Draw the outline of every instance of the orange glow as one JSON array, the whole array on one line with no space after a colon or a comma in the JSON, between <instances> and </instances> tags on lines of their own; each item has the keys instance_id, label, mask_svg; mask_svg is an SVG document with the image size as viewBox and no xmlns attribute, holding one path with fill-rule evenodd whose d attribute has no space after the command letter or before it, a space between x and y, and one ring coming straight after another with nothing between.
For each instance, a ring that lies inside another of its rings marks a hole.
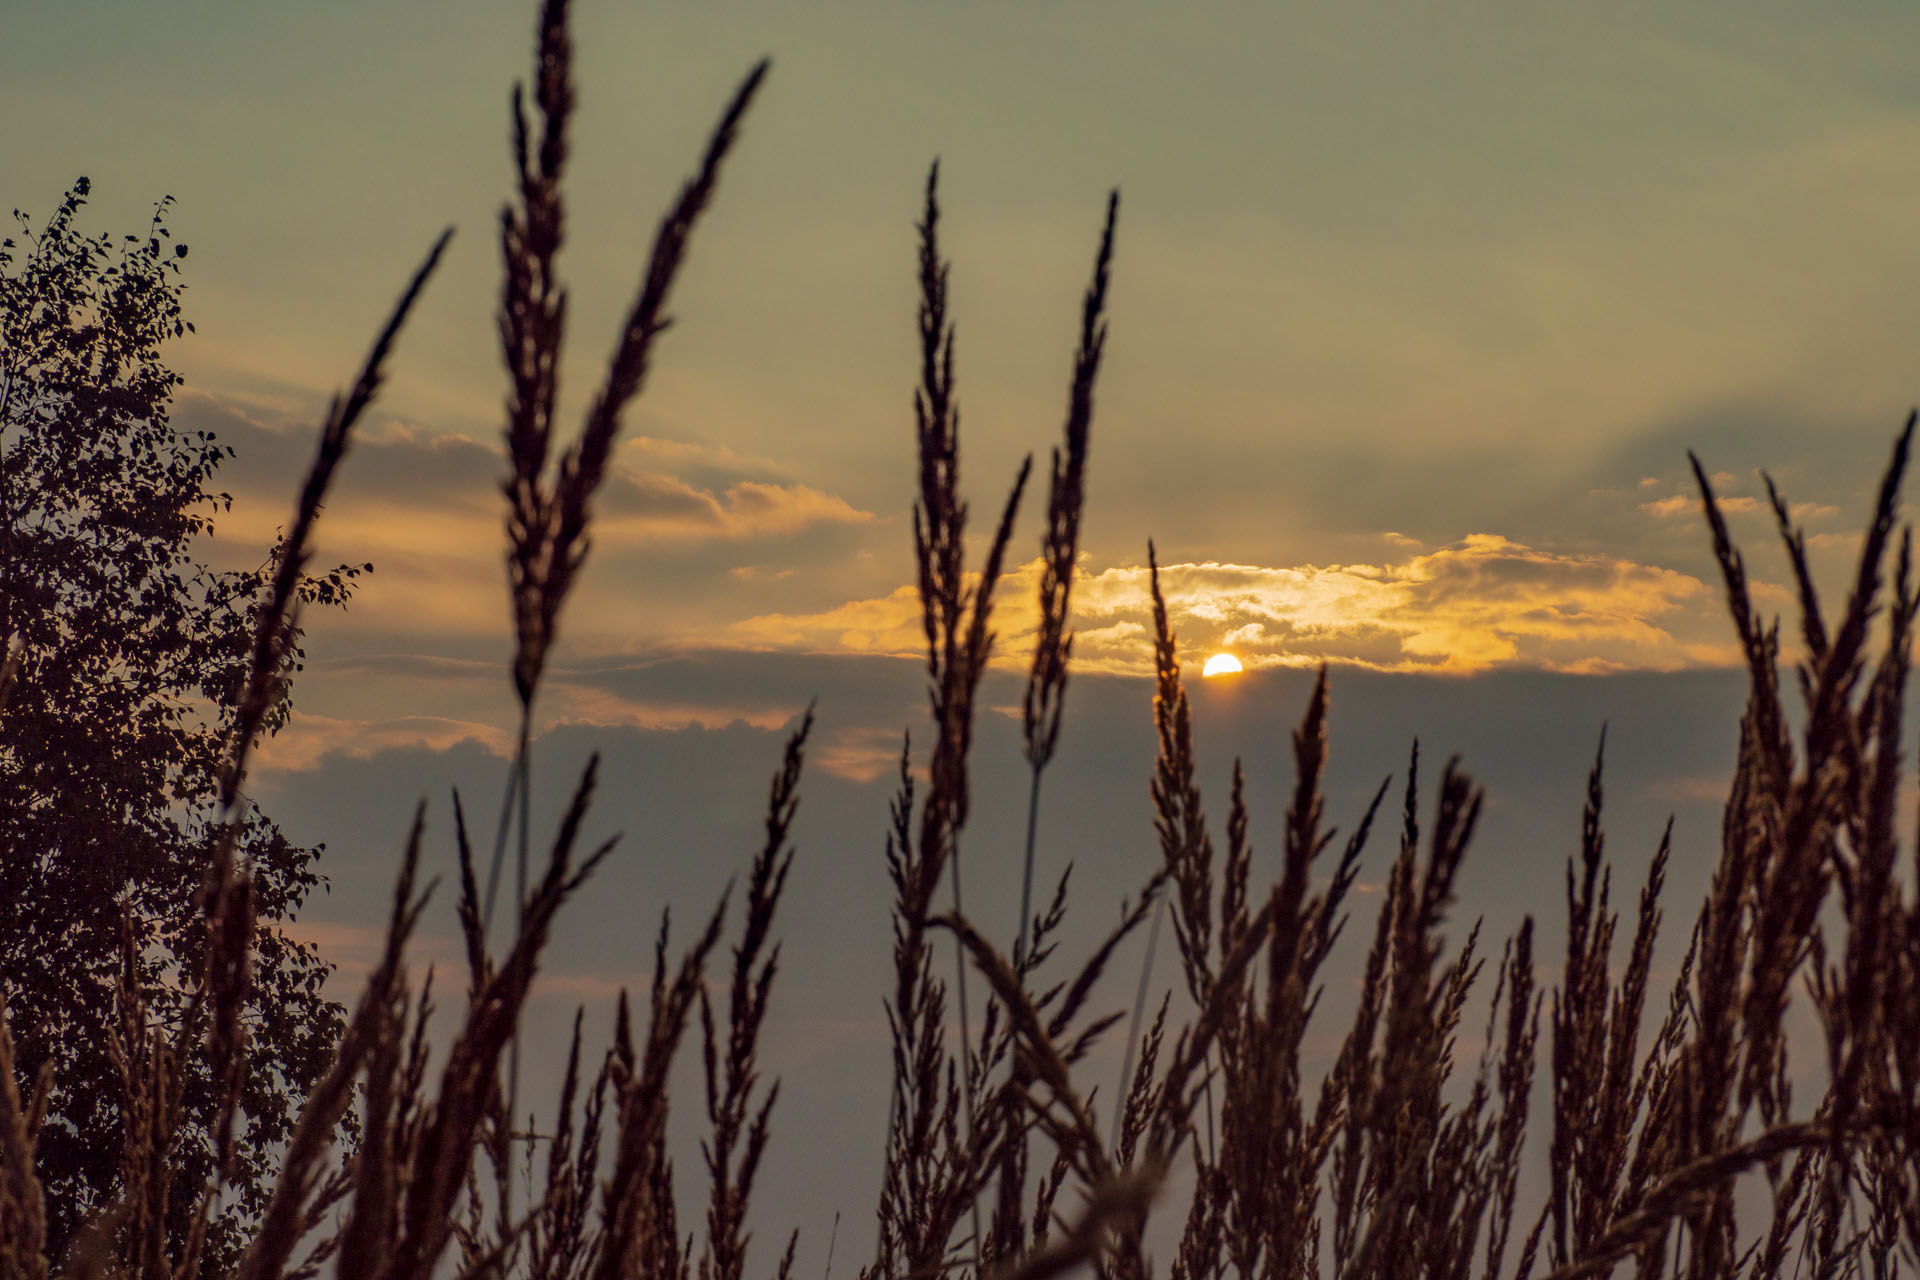
<instances>
[{"instance_id":1,"label":"orange glow","mask_svg":"<svg viewBox=\"0 0 1920 1280\"><path fill-rule=\"evenodd\" d=\"M1243 669L1241 662L1232 654L1223 652L1212 655L1206 662L1203 668L1203 677L1217 677L1240 673Z\"/></svg>"}]
</instances>

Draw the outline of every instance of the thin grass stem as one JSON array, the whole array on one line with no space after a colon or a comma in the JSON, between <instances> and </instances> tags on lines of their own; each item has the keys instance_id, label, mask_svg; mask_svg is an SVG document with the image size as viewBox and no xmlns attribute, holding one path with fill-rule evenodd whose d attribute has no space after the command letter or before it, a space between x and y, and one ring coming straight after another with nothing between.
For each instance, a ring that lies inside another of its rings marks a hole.
<instances>
[{"instance_id":1,"label":"thin grass stem","mask_svg":"<svg viewBox=\"0 0 1920 1280\"><path fill-rule=\"evenodd\" d=\"M961 1037L962 1088L963 1117L968 1137L968 1177L972 1176L973 1143L976 1133L973 1097L974 1078L965 951L961 939L955 935L956 991ZM962 903L959 841L955 838L950 853L951 877L955 918L964 918ZM977 1196L970 1186L968 1200L976 1254L982 1249L982 1237Z\"/></svg>"},{"instance_id":2,"label":"thin grass stem","mask_svg":"<svg viewBox=\"0 0 1920 1280\"><path fill-rule=\"evenodd\" d=\"M515 928L517 936L525 931L528 891L530 844L531 775L532 764L529 723L531 707L530 701L523 713L519 753L521 759L520 798L518 813ZM518 1118L518 1102L521 1054L521 1024L517 1019L509 1046L507 1103L506 1108L508 1172L501 1220L512 1221L513 1187L511 1145ZM527 1158L531 1160L537 1126L529 1119L526 1130ZM518 1237L509 1245L509 1265L518 1248ZM533 1194L529 1175L529 1196Z\"/></svg>"},{"instance_id":3,"label":"thin grass stem","mask_svg":"<svg viewBox=\"0 0 1920 1280\"><path fill-rule=\"evenodd\" d=\"M506 854L508 838L513 829L514 808L525 790L525 763L528 751L530 711L523 706L514 755L509 766L507 785L503 799L492 858L490 864L481 920L483 936L491 932L491 922Z\"/></svg>"},{"instance_id":4,"label":"thin grass stem","mask_svg":"<svg viewBox=\"0 0 1920 1280\"><path fill-rule=\"evenodd\" d=\"M1027 815L1024 864L1021 901L1017 935L1013 956L1016 973L1024 973L1026 951L1029 939L1031 908L1031 894L1035 866L1037 823L1043 764L1037 761L1032 764L1029 803Z\"/></svg>"},{"instance_id":5,"label":"thin grass stem","mask_svg":"<svg viewBox=\"0 0 1920 1280\"><path fill-rule=\"evenodd\" d=\"M1112 1144L1117 1151L1121 1141L1126 1105L1145 1007L1149 992L1153 965L1162 918L1165 912L1165 898L1162 893L1157 899L1153 918L1149 928L1146 950L1129 1025L1115 1102Z\"/></svg>"}]
</instances>

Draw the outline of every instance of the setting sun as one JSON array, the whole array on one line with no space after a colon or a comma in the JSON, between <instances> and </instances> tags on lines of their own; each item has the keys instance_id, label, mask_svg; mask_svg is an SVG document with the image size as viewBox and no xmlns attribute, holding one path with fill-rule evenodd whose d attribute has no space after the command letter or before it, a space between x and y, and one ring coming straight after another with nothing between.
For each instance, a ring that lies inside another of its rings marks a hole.
<instances>
[{"instance_id":1,"label":"setting sun","mask_svg":"<svg viewBox=\"0 0 1920 1280\"><path fill-rule=\"evenodd\" d=\"M1214 677L1242 673L1243 667L1239 660L1231 654L1223 652L1211 656L1206 662L1203 669L1203 677Z\"/></svg>"}]
</instances>

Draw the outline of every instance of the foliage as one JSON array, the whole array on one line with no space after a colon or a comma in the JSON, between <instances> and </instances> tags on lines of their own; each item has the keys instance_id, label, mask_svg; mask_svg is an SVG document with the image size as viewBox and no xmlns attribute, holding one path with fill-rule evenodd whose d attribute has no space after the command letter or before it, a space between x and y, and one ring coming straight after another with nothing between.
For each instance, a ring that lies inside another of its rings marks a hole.
<instances>
[{"instance_id":1,"label":"foliage","mask_svg":"<svg viewBox=\"0 0 1920 1280\"><path fill-rule=\"evenodd\" d=\"M38 229L16 210L21 235L0 245L0 630L17 662L0 742L0 978L24 1073L52 1067L53 1092L39 1143L56 1250L113 1193L121 1159L122 1080L111 1050L124 928L156 1017L174 1021L182 1010L179 974L196 964L198 893L208 865L223 744L246 673L257 596L269 570L215 572L201 560L198 543L230 500L211 488L228 448L207 432L178 430L168 416L178 377L163 361L163 345L191 330L181 313L183 245L172 242L163 200L144 235L86 236L76 225L90 188L82 178ZM237 1188L242 1215L259 1210L272 1151L331 1053L341 1011L321 996L326 963L279 931L317 882L314 850L294 846L252 805L245 806L241 847L257 869L256 992L248 1007L257 1047L245 1079ZM189 1177L208 1172L213 1079L204 1056L187 1060L177 1163ZM345 567L306 582L306 599L341 603L362 567ZM288 711L283 688L270 717L277 725Z\"/></svg>"}]
</instances>

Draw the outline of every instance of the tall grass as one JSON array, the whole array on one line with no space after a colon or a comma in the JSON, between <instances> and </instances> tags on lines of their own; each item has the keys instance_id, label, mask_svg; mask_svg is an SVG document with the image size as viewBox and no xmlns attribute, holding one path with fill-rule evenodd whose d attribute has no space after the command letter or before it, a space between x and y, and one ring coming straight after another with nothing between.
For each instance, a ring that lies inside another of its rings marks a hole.
<instances>
[{"instance_id":1,"label":"tall grass","mask_svg":"<svg viewBox=\"0 0 1920 1280\"><path fill-rule=\"evenodd\" d=\"M1013 931L987 930L963 912L960 866L980 686L995 646L994 603L1030 466L1014 478L977 571L966 566L955 347L934 170L919 227L918 495L912 515L930 698L923 774L905 744L886 836L893 918L887 1142L868 1277L1048 1277L1085 1265L1104 1277L1468 1277L1896 1275L1920 1264L1920 909L1894 834L1915 596L1909 531L1894 528L1915 420L1898 436L1841 612L1824 614L1786 503L1768 482L1800 609L1799 712L1788 712L1777 627L1764 624L1704 467L1694 467L1749 685L1717 865L1670 988L1653 985L1670 845L1663 840L1624 925L1604 841L1602 759L1596 758L1565 890L1565 951L1544 983L1532 917L1499 944L1451 921L1484 796L1455 760L1429 786L1415 747L1402 781L1398 834L1353 1000L1326 1002L1321 969L1347 929L1350 899L1392 779L1338 833L1322 791L1334 695L1323 668L1292 738L1293 781L1272 882L1262 884L1237 761L1218 851L1196 760L1194 721L1150 543L1157 758L1150 786L1161 862L1084 956L1059 955L1067 878L1033 911L1039 783L1060 735L1072 639L1068 620L1115 243L1116 197L1109 199L1072 365L1064 440L1050 466L1037 643L1022 711L1031 784L1020 920ZM555 917L612 847L579 848L598 763L586 766L537 876L528 864L532 709L590 542L593 505L625 409L643 388L675 276L766 67L754 67L724 110L699 167L663 220L609 369L576 441L550 466L566 300L557 270L572 89L566 0L546 0L538 24L533 122L514 95L515 200L502 214L501 346L509 377L505 527L521 730L484 879L457 800L458 904L468 968L457 1033L437 1062L426 1046L433 996L405 959L429 891L418 884L424 827L417 816L401 858L384 951L284 1151L276 1188L237 1259L206 1257L235 1123L254 926L248 868L220 843L202 892L207 959L182 1022L155 1026L129 956L117 988L124 1144L120 1196L63 1258L49 1258L34 1153L49 1081L19 1079L0 1010L0 1274L239 1280L404 1280L510 1274L531 1280L722 1279L791 1271L795 1246L751 1259L747 1224L779 1087L760 1078L760 1046L780 961L777 932L811 711L790 738L769 788L764 835L741 880L677 949L663 920L650 991L619 1000L611 1045L589 1055L576 1025L544 1162L523 1154L512 1044ZM261 621L245 708L269 706L286 665L293 591L309 534L402 323L446 245L443 236L412 281L352 387L331 409ZM179 1062L200 1053L223 1065L222 1161L206 1186L177 1185L167 1159L180 1126ZM705 1205L679 1203L667 1139L672 1063L691 1036L704 1063ZM1119 1005L1103 983L1123 941L1165 914L1184 998ZM1128 1026L1112 1126L1099 1124L1091 1052ZM261 718L242 710L222 786L231 813ZM490 926L508 844L521 850L511 930ZM948 933L980 998L949 990L933 952ZM1303 1050L1311 1027L1343 1028L1331 1066L1314 1078ZM1797 999L1818 1015L1825 1046L1795 1045L1784 1020ZM184 1234L168 1234L168 1203L195 1204ZM1481 1018L1485 1048L1462 1051Z\"/></svg>"}]
</instances>

